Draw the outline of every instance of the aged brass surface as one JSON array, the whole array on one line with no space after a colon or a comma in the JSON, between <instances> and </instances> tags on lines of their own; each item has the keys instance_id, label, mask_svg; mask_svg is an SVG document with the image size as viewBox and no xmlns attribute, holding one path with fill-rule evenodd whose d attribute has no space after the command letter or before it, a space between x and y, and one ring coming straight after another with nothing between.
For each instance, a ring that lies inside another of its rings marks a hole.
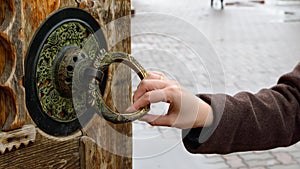
<instances>
[{"instance_id":1,"label":"aged brass surface","mask_svg":"<svg viewBox=\"0 0 300 169\"><path fill-rule=\"evenodd\" d=\"M102 52L100 57L96 57L96 59L87 64L88 61L85 61L83 65L86 69L85 73L75 73L75 79L84 79L90 77L88 85L83 89L87 89L87 101L90 106L94 108L99 115L104 117L105 119L114 123L121 123L130 122L140 118L147 113L150 109L150 105L147 106L133 113L115 112L106 105L100 90L99 86L102 82L103 78L104 73L112 63L122 63L128 66L134 70L142 80L146 77L146 72L144 68L130 55L124 53L116 52Z\"/></svg>"},{"instance_id":2,"label":"aged brass surface","mask_svg":"<svg viewBox=\"0 0 300 169\"><path fill-rule=\"evenodd\" d=\"M72 82L73 72L75 65L81 58L82 51L87 51L85 57L91 57L88 59L94 59L98 49L107 49L106 41L102 31L98 23L89 13L77 8L67 8L58 10L49 16L36 32L29 47L25 63L25 73L24 84L26 92L26 104L30 115L39 128L51 135L68 135L83 127L84 124L89 121L93 114L87 110L79 113L75 111L72 98ZM91 44L88 48L86 45L87 41ZM79 122L80 115L84 119ZM85 102L83 99L81 102Z\"/></svg>"},{"instance_id":3,"label":"aged brass surface","mask_svg":"<svg viewBox=\"0 0 300 169\"><path fill-rule=\"evenodd\" d=\"M40 101L44 112L55 120L63 122L71 121L77 118L73 107L72 100L72 79L74 66L79 56L78 54L88 37L93 33L88 29L81 24L77 22L68 22L61 25L54 30L49 36L43 46L37 63L37 67L36 76L38 89L37 90Z\"/></svg>"},{"instance_id":4,"label":"aged brass surface","mask_svg":"<svg viewBox=\"0 0 300 169\"><path fill-rule=\"evenodd\" d=\"M106 105L103 98L107 77L108 67L115 62L122 63L132 68L139 76L142 79L146 77L146 72L142 66L131 56L127 54L114 52L115 53L106 52L107 48L105 39L98 23L87 13L79 9L73 8L66 8L57 12L50 16L37 32L31 44L26 61L25 87L26 89L27 105L30 114L35 122L41 129L50 134L57 135L65 135L73 132L85 125L93 115L93 113L97 113L109 121L115 123L121 123L130 122L141 117L149 111L150 105L147 106L133 113L115 112Z\"/></svg>"}]
</instances>

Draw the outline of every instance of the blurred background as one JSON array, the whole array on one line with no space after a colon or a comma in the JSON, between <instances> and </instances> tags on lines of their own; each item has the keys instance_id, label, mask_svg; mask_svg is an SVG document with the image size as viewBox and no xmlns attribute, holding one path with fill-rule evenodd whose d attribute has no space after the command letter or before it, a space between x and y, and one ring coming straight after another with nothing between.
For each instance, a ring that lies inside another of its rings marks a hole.
<instances>
[{"instance_id":1,"label":"blurred background","mask_svg":"<svg viewBox=\"0 0 300 169\"><path fill-rule=\"evenodd\" d=\"M209 0L190 0L186 1L180 0L132 0L132 4L136 14L132 18L132 54L146 69L164 72L169 77L179 81L183 86L194 93L217 93L222 92L232 95L240 91L256 92L263 88L268 88L276 84L279 76L292 70L295 65L300 61L300 0L224 0L224 7L222 11L220 2L215 0L212 8ZM300 143L286 148L278 148L273 150L236 153L225 155L193 155L187 152L181 143L181 131L173 128L153 127L137 120L133 126L134 158L134 169L142 169L171 168L176 169L187 168L224 169L228 168L247 169L300 169ZM152 105L151 113L158 114L165 114L169 105L160 103ZM138 83L138 78L133 76L134 88Z\"/></svg>"}]
</instances>

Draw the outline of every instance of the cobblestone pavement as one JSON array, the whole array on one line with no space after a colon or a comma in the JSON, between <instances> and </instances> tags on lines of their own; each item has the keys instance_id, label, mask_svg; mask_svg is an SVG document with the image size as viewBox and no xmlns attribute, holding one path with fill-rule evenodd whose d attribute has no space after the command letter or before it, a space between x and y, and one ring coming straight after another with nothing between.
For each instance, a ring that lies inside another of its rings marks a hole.
<instances>
[{"instance_id":1,"label":"cobblestone pavement","mask_svg":"<svg viewBox=\"0 0 300 169\"><path fill-rule=\"evenodd\" d=\"M275 84L280 75L290 71L300 59L300 5L299 1L288 1L288 3L282 1L268 0L265 5L244 0L232 1L226 1L225 10L218 10L219 4L215 3L215 10L209 7L210 2L202 0L191 0L187 1L177 0L132 0L137 15L132 18L132 53L147 70L162 71L178 81L186 88L195 93L211 93L224 92L231 95L241 91L256 92L263 87L267 88ZM187 153L182 144L180 130L172 128L152 127L142 122L134 122L134 168L138 169L171 168L177 169L186 168L199 168L218 169L222 168L255 169L300 169L300 143L286 148L278 148L273 150L235 153L227 155L194 155ZM168 109L167 104L160 104L153 105L151 113L163 113Z\"/></svg>"}]
</instances>

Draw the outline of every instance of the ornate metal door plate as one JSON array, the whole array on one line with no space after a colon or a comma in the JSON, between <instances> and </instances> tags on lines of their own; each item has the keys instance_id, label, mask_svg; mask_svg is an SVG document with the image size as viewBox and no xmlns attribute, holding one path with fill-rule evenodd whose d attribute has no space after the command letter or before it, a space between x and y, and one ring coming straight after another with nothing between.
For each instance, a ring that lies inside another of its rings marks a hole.
<instances>
[{"instance_id":1,"label":"ornate metal door plate","mask_svg":"<svg viewBox=\"0 0 300 169\"><path fill-rule=\"evenodd\" d=\"M139 118L148 112L150 105L132 114L124 114L112 111L105 103L102 97L106 83L107 73L108 66L115 62L121 62L132 68L139 76L142 80L146 75L146 71L142 67L134 58L127 54L121 53L107 53L107 44L103 33L97 21L88 13L80 9L74 8L66 8L57 11L47 18L47 19L40 27L33 38L28 51L25 63L25 73L24 84L26 92L26 104L31 117L38 127L47 133L53 135L67 135L79 129L90 120L95 112L112 122L117 123L129 122ZM83 84L82 81L87 82Z\"/></svg>"}]
</instances>

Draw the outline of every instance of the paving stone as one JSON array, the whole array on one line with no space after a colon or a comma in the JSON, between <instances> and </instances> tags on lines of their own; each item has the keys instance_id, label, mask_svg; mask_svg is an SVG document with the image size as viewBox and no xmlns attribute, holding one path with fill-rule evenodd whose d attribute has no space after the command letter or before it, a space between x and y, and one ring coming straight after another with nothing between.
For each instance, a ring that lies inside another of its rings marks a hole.
<instances>
[{"instance_id":1,"label":"paving stone","mask_svg":"<svg viewBox=\"0 0 300 169\"><path fill-rule=\"evenodd\" d=\"M243 168L238 168L241 169L268 169L265 167L241 167Z\"/></svg>"},{"instance_id":2,"label":"paving stone","mask_svg":"<svg viewBox=\"0 0 300 169\"><path fill-rule=\"evenodd\" d=\"M296 151L296 152L300 150L296 145L295 143L294 145L287 147L286 148L287 151L292 152Z\"/></svg>"},{"instance_id":3,"label":"paving stone","mask_svg":"<svg viewBox=\"0 0 300 169\"><path fill-rule=\"evenodd\" d=\"M208 1L196 0L183 1L181 0L153 0L149 1L137 0L132 0L137 13L148 12L157 12L164 13L175 16L182 19L191 24L207 37L219 57L223 72L212 76L206 73L206 65L200 64L199 58L180 41L176 40L176 36L183 34L188 34L183 25L177 25L169 20L155 20L145 23L144 20L136 20L139 18L133 18L133 26L142 25L146 25L146 27L155 27L165 31L179 30L178 34L174 34L175 39L169 36L162 36L158 34L137 35L132 37L132 53L144 67L161 70L169 73L185 87L194 93L214 93L211 86L220 84L225 80L225 93L232 95L242 90L252 92L256 92L262 88L267 88L273 86L277 81L279 76L290 71L299 60L300 52L299 48L300 40L300 22L289 23L279 22L286 16L277 14L277 12L271 12L263 7L254 5L246 7L226 6L224 11L211 9ZM281 164L300 162L300 142L292 146L265 151L260 151L236 153L224 156L218 155L206 155L201 160L194 163L207 163L212 164L210 169L230 169L234 168L245 169L299 169L300 165L285 165ZM176 169L180 168L180 166L174 166L172 161L163 160L158 156L150 158L144 160L150 163L157 164L169 163L165 166ZM163 165L145 166L143 160L134 161L135 169L145 169L162 168ZM187 160L198 155L186 155L166 153L170 160L175 160L174 157ZM190 34L191 43L198 44L203 43L193 38ZM143 150L144 146L159 147L158 145L144 145L135 149ZM143 125L138 128L141 132L139 133L145 133ZM157 138L159 144L161 139L166 139L162 133L160 138ZM161 130L158 128L153 128L158 133L166 130ZM134 26L133 32L139 28ZM299 11L299 5L294 7ZM276 6L276 11L281 8ZM196 168L200 168L194 165L190 165ZM284 159L280 163L279 159ZM160 26L165 24L169 26ZM194 77L190 76L193 73Z\"/></svg>"},{"instance_id":4,"label":"paving stone","mask_svg":"<svg viewBox=\"0 0 300 169\"><path fill-rule=\"evenodd\" d=\"M251 169L266 169L266 167L251 167L253 168L248 168Z\"/></svg>"},{"instance_id":5,"label":"paving stone","mask_svg":"<svg viewBox=\"0 0 300 169\"><path fill-rule=\"evenodd\" d=\"M300 167L300 159L299 158L294 160L298 161L297 162Z\"/></svg>"},{"instance_id":6,"label":"paving stone","mask_svg":"<svg viewBox=\"0 0 300 169\"><path fill-rule=\"evenodd\" d=\"M232 168L236 168L248 166L240 159L239 160L235 160L227 161L225 162Z\"/></svg>"},{"instance_id":7,"label":"paving stone","mask_svg":"<svg viewBox=\"0 0 300 169\"><path fill-rule=\"evenodd\" d=\"M266 159L264 160L254 160L248 161L246 162L249 167L254 167L267 166L271 166L276 165L281 163L275 159Z\"/></svg>"},{"instance_id":8,"label":"paving stone","mask_svg":"<svg viewBox=\"0 0 300 169\"><path fill-rule=\"evenodd\" d=\"M280 148L276 148L268 151L272 152L283 152L287 151L287 148L283 147L278 147Z\"/></svg>"},{"instance_id":9,"label":"paving stone","mask_svg":"<svg viewBox=\"0 0 300 169\"><path fill-rule=\"evenodd\" d=\"M222 157L222 155L216 154L205 154L205 156L209 158L216 157Z\"/></svg>"},{"instance_id":10,"label":"paving stone","mask_svg":"<svg viewBox=\"0 0 300 169\"><path fill-rule=\"evenodd\" d=\"M217 163L213 164L213 169L226 169L231 168L225 163Z\"/></svg>"},{"instance_id":11,"label":"paving stone","mask_svg":"<svg viewBox=\"0 0 300 169\"><path fill-rule=\"evenodd\" d=\"M204 162L211 163L221 163L221 162L225 163L225 161L222 157L218 156L217 157L213 157L206 159L206 161Z\"/></svg>"},{"instance_id":12,"label":"paving stone","mask_svg":"<svg viewBox=\"0 0 300 169\"><path fill-rule=\"evenodd\" d=\"M229 155L224 155L223 157L226 161L226 162L229 166L233 168L246 167L246 165L242 160L237 154L231 154Z\"/></svg>"},{"instance_id":13,"label":"paving stone","mask_svg":"<svg viewBox=\"0 0 300 169\"><path fill-rule=\"evenodd\" d=\"M289 153L285 152L282 152L278 153L273 153L274 157L275 156L277 160L283 164L284 164L288 165L297 163L292 157Z\"/></svg>"},{"instance_id":14,"label":"paving stone","mask_svg":"<svg viewBox=\"0 0 300 169\"><path fill-rule=\"evenodd\" d=\"M300 142L298 143L296 143L295 146L296 148L300 149Z\"/></svg>"},{"instance_id":15,"label":"paving stone","mask_svg":"<svg viewBox=\"0 0 300 169\"><path fill-rule=\"evenodd\" d=\"M254 151L251 153L258 154L264 154L268 152L269 151L263 150L261 151Z\"/></svg>"},{"instance_id":16,"label":"paving stone","mask_svg":"<svg viewBox=\"0 0 300 169\"><path fill-rule=\"evenodd\" d=\"M289 152L289 154L295 158L300 158L300 151L297 151L293 152Z\"/></svg>"},{"instance_id":17,"label":"paving stone","mask_svg":"<svg viewBox=\"0 0 300 169\"><path fill-rule=\"evenodd\" d=\"M274 158L274 156L273 156L269 153L267 152L263 152L265 153L258 153L260 154L255 153L247 154L242 154L240 155L242 159L246 161L253 160L261 160Z\"/></svg>"},{"instance_id":18,"label":"paving stone","mask_svg":"<svg viewBox=\"0 0 300 169\"><path fill-rule=\"evenodd\" d=\"M279 165L277 166L272 166L268 168L270 169L299 169L300 167L299 165Z\"/></svg>"}]
</instances>

